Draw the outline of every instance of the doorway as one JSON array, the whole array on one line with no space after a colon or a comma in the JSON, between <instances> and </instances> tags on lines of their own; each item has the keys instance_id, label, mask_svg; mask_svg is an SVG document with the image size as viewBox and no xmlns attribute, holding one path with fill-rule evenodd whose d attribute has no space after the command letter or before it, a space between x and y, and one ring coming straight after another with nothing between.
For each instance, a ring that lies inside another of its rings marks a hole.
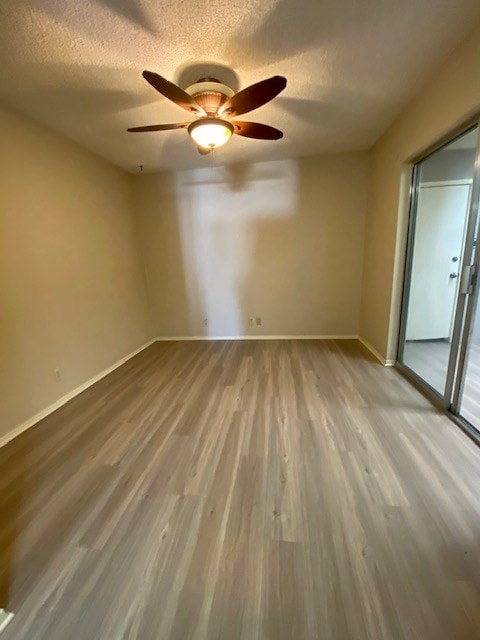
<instances>
[{"instance_id":1,"label":"doorway","mask_svg":"<svg viewBox=\"0 0 480 640\"><path fill-rule=\"evenodd\" d=\"M476 272L478 261L477 253L479 181L477 176L480 166L476 160L478 155L478 126L474 126L421 160L414 167L411 193L410 214L398 357L399 367L453 413L480 432L480 313L477 309Z\"/></svg>"}]
</instances>

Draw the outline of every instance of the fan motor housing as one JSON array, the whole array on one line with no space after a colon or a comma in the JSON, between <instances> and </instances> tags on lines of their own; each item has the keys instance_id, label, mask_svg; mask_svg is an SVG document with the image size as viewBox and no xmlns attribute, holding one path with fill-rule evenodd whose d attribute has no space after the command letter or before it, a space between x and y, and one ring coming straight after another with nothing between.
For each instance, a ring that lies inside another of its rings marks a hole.
<instances>
[{"instance_id":1,"label":"fan motor housing","mask_svg":"<svg viewBox=\"0 0 480 640\"><path fill-rule=\"evenodd\" d=\"M215 78L203 78L186 88L185 92L194 98L197 103L204 109L207 114L211 115L215 115L226 100L234 95L234 91L229 87L223 84Z\"/></svg>"}]
</instances>

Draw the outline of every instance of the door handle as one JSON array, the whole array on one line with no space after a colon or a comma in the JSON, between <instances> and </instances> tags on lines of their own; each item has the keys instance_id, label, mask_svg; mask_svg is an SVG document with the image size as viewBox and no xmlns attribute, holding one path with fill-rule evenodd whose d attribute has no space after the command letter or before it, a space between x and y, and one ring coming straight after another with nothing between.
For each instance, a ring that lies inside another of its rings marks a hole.
<instances>
[{"instance_id":1,"label":"door handle","mask_svg":"<svg viewBox=\"0 0 480 640\"><path fill-rule=\"evenodd\" d=\"M458 277L458 274L454 273L450 273L450 276L448 276L452 279L454 279Z\"/></svg>"},{"instance_id":2,"label":"door handle","mask_svg":"<svg viewBox=\"0 0 480 640\"><path fill-rule=\"evenodd\" d=\"M468 265L464 268L460 285L460 293L467 295L472 293L476 283L477 271L477 265Z\"/></svg>"}]
</instances>

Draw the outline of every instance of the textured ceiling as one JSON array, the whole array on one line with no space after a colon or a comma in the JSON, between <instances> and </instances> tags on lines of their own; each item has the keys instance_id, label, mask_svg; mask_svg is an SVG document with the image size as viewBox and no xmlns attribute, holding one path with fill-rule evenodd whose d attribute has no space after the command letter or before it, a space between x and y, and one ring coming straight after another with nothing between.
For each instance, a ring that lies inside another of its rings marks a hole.
<instances>
[{"instance_id":1,"label":"textured ceiling","mask_svg":"<svg viewBox=\"0 0 480 640\"><path fill-rule=\"evenodd\" d=\"M202 75L214 75L236 89L276 74L288 77L288 88L276 100L243 118L267 123L284 130L285 138L277 142L254 141L236 136L217 154L217 162L233 162L365 149L377 139L433 69L480 18L479 0L81 0L0 0L0 99L60 132L125 169L135 171L141 163L149 171L206 165L210 160L197 154L185 130L144 134L127 134L126 127L185 120L185 112L157 94L141 77L141 71L146 68L186 86Z\"/></svg>"}]
</instances>

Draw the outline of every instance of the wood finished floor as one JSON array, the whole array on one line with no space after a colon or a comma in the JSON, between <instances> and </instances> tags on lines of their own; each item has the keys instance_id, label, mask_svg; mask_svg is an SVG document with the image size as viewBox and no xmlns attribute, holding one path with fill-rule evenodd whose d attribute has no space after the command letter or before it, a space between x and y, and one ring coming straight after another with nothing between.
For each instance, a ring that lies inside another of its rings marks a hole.
<instances>
[{"instance_id":1,"label":"wood finished floor","mask_svg":"<svg viewBox=\"0 0 480 640\"><path fill-rule=\"evenodd\" d=\"M441 393L444 393L447 372L450 353L450 343L441 341L406 341L403 361L415 372L435 389ZM466 376L464 386L460 414L472 424L476 429L480 431L480 345L477 339L470 344L468 352Z\"/></svg>"},{"instance_id":2,"label":"wood finished floor","mask_svg":"<svg viewBox=\"0 0 480 640\"><path fill-rule=\"evenodd\" d=\"M0 450L1 550L2 585L15 616L1 640L367 640L473 640L480 637L480 450L397 373L376 363L356 341L158 342Z\"/></svg>"}]
</instances>

